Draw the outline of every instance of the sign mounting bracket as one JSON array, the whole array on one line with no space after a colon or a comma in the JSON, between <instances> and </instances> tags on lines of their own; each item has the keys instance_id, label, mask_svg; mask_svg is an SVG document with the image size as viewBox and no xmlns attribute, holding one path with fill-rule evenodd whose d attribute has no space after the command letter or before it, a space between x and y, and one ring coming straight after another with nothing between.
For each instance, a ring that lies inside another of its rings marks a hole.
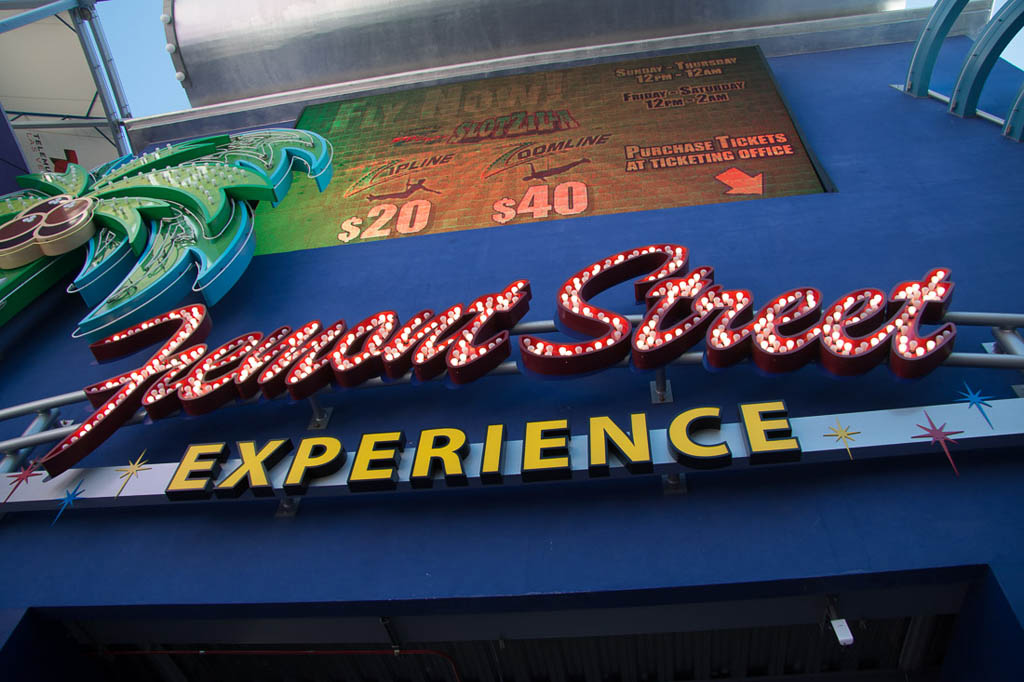
<instances>
[{"instance_id":1,"label":"sign mounting bracket","mask_svg":"<svg viewBox=\"0 0 1024 682\"><path fill-rule=\"evenodd\" d=\"M324 430L329 424L333 411L334 407L323 407L314 394L308 398L309 403L312 409L312 415L308 426L308 430Z\"/></svg>"}]
</instances>

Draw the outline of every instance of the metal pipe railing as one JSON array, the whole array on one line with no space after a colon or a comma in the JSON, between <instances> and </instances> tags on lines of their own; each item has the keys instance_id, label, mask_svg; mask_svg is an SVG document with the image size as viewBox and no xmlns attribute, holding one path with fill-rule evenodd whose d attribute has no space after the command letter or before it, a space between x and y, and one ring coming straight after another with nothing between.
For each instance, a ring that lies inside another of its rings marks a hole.
<instances>
[{"instance_id":1,"label":"metal pipe railing","mask_svg":"<svg viewBox=\"0 0 1024 682\"><path fill-rule=\"evenodd\" d=\"M25 437L48 431L59 417L59 409L55 408L38 412L29 427L21 434ZM27 446L12 452L8 453L0 459L0 475L15 471L20 466L33 449L33 446Z\"/></svg>"},{"instance_id":2,"label":"metal pipe railing","mask_svg":"<svg viewBox=\"0 0 1024 682\"><path fill-rule=\"evenodd\" d=\"M3 441L0 441L0 452L7 452L51 442L58 441L74 432L78 425L76 424L27 435L21 436Z\"/></svg>"},{"instance_id":3,"label":"metal pipe railing","mask_svg":"<svg viewBox=\"0 0 1024 682\"><path fill-rule=\"evenodd\" d=\"M993 333L1006 354L972 353L954 352L944 361L943 366L1017 370L1024 371L1024 340L1012 329L1005 327L1024 326L1024 315L1000 313L949 312L943 321L966 325L995 326ZM0 421L86 400L85 391L76 391L0 409ZM77 424L1 441L0 453L16 450L62 439L76 428ZM510 331L512 335L546 333L558 331L553 319L519 324ZM411 383L411 372L399 379L385 381L378 377L364 382L359 388L368 388ZM702 364L704 352L692 351L675 358L670 365L687 365ZM506 361L487 374L498 376L520 374L520 369L515 361ZM147 414L141 409L128 423L133 424L142 422ZM629 315L628 320L635 325L643 318L639 315ZM628 358L617 363L614 367L628 367Z\"/></svg>"},{"instance_id":4,"label":"metal pipe railing","mask_svg":"<svg viewBox=\"0 0 1024 682\"><path fill-rule=\"evenodd\" d=\"M947 366L1024 370L1024 355L1004 355L980 353L952 353L942 365ZM0 453L60 440L74 431L78 424L68 426L39 433L0 441ZM390 385L399 385L411 383L413 377L410 372L401 378L386 382L378 377L362 383L358 388L371 388ZM702 364L704 352L690 352L682 355L672 361L670 365L687 365ZM513 361L508 361L493 369L487 376L520 374L519 366ZM127 424L141 423L146 417L145 410L140 410ZM618 362L614 367L625 367L629 365L629 359Z\"/></svg>"},{"instance_id":5,"label":"metal pipe railing","mask_svg":"<svg viewBox=\"0 0 1024 682\"><path fill-rule=\"evenodd\" d=\"M958 324L968 326L989 326L1012 329L1024 327L1024 314L980 312L957 312L949 311L943 318L943 322ZM554 320L545 320L519 324L510 331L511 335L524 334L550 333L558 330ZM642 319L643 315L625 315L632 325L637 325Z\"/></svg>"},{"instance_id":6,"label":"metal pipe railing","mask_svg":"<svg viewBox=\"0 0 1024 682\"><path fill-rule=\"evenodd\" d=\"M0 409L0 421L38 412L47 410L51 408L81 402L87 399L85 392L81 390L24 403L6 408Z\"/></svg>"},{"instance_id":7,"label":"metal pipe railing","mask_svg":"<svg viewBox=\"0 0 1024 682\"><path fill-rule=\"evenodd\" d=\"M559 331L554 320L544 320L524 323L517 325L510 330L510 335L550 333ZM634 327L643 320L643 315L627 315L625 316ZM1023 322L1021 326L1024 326Z\"/></svg>"},{"instance_id":8,"label":"metal pipe railing","mask_svg":"<svg viewBox=\"0 0 1024 682\"><path fill-rule=\"evenodd\" d=\"M79 424L73 424L37 433L0 441L0 452L7 452L61 440L75 431ZM146 412L141 409L125 424L130 425L141 423L147 416Z\"/></svg>"},{"instance_id":9,"label":"metal pipe railing","mask_svg":"<svg viewBox=\"0 0 1024 682\"><path fill-rule=\"evenodd\" d=\"M958 353L954 352L943 362L943 366L1024 370L1024 356L981 353Z\"/></svg>"},{"instance_id":10,"label":"metal pipe railing","mask_svg":"<svg viewBox=\"0 0 1024 682\"><path fill-rule=\"evenodd\" d=\"M947 312L943 319L944 322L972 326L991 326L1005 328L1015 328L1024 327L1024 314L975 312Z\"/></svg>"}]
</instances>

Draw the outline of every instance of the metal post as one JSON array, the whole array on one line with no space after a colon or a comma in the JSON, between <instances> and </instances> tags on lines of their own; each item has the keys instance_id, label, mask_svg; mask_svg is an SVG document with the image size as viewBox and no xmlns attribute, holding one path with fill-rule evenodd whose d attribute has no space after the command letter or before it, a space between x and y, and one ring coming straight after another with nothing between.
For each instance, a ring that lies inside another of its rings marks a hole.
<instances>
[{"instance_id":1,"label":"metal post","mask_svg":"<svg viewBox=\"0 0 1024 682\"><path fill-rule=\"evenodd\" d=\"M662 404L674 402L671 389L671 383L666 378L666 371L664 367L656 369L655 376L655 380L650 382L651 398L652 404Z\"/></svg>"},{"instance_id":2,"label":"metal post","mask_svg":"<svg viewBox=\"0 0 1024 682\"><path fill-rule=\"evenodd\" d=\"M98 13L93 11L87 20L103 67L109 81L120 119L124 120L131 117L127 99L102 27Z\"/></svg>"},{"instance_id":3,"label":"metal post","mask_svg":"<svg viewBox=\"0 0 1024 682\"><path fill-rule=\"evenodd\" d=\"M325 408L321 406L315 395L308 398L309 403L312 409L312 415L308 426L308 430L322 430L326 428L329 422L333 412L333 407L329 407Z\"/></svg>"},{"instance_id":4,"label":"metal post","mask_svg":"<svg viewBox=\"0 0 1024 682\"><path fill-rule=\"evenodd\" d=\"M89 39L89 33L86 21L92 14L91 8L81 8L70 11L70 14L97 91L99 96L118 150L119 154L126 155L132 152L126 141L116 105L100 61L95 52L95 48Z\"/></svg>"},{"instance_id":5,"label":"metal post","mask_svg":"<svg viewBox=\"0 0 1024 682\"><path fill-rule=\"evenodd\" d=\"M1005 324L1001 326L992 328L992 334L996 340L996 344L1003 357L1009 356L1024 359L1024 341L1015 329L1016 325ZM1024 385L1017 384L1012 387L1019 397L1024 397ZM1021 373L1024 373L1024 368L1020 368ZM993 357L1000 357L999 354Z\"/></svg>"},{"instance_id":6,"label":"metal post","mask_svg":"<svg viewBox=\"0 0 1024 682\"><path fill-rule=\"evenodd\" d=\"M296 516L301 499L300 497L286 496L281 498L277 509L275 512L275 518L293 518Z\"/></svg>"},{"instance_id":7,"label":"metal post","mask_svg":"<svg viewBox=\"0 0 1024 682\"><path fill-rule=\"evenodd\" d=\"M1002 352L1011 355L1016 355L1020 356L1024 355L1024 339L1013 329L993 327L992 333L998 344Z\"/></svg>"},{"instance_id":8,"label":"metal post","mask_svg":"<svg viewBox=\"0 0 1024 682\"><path fill-rule=\"evenodd\" d=\"M1000 352L1006 355L1020 357L1024 356L1024 341L1014 328L1003 327L993 327L992 332ZM1016 385L1013 387L1019 396L1024 390L1020 385ZM1024 374L1024 368L1020 371Z\"/></svg>"},{"instance_id":9,"label":"metal post","mask_svg":"<svg viewBox=\"0 0 1024 682\"><path fill-rule=\"evenodd\" d=\"M664 495L676 495L687 494L688 490L686 475L685 473L670 473L663 476L662 481L662 490Z\"/></svg>"}]
</instances>

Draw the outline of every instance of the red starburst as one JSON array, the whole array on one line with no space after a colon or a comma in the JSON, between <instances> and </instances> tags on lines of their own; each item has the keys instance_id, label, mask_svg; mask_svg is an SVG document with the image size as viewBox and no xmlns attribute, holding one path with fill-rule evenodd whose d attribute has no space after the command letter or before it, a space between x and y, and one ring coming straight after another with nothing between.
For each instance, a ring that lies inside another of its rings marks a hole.
<instances>
[{"instance_id":1,"label":"red starburst","mask_svg":"<svg viewBox=\"0 0 1024 682\"><path fill-rule=\"evenodd\" d=\"M953 469L956 476L959 476L957 468L946 444L947 442L958 443L949 436L963 433L963 431L945 431L945 422L939 427L936 426L931 418L925 409L924 413L928 421L929 427L918 424L917 426L922 429L925 433L912 436L912 438L930 438L932 444L937 443L941 446L947 457Z\"/></svg>"},{"instance_id":2,"label":"red starburst","mask_svg":"<svg viewBox=\"0 0 1024 682\"><path fill-rule=\"evenodd\" d=\"M42 472L38 471L38 460L34 460L26 467L22 467L21 472L6 475L12 479L10 483L13 487L4 500L5 504L22 483L27 482L32 476L41 476Z\"/></svg>"}]
</instances>

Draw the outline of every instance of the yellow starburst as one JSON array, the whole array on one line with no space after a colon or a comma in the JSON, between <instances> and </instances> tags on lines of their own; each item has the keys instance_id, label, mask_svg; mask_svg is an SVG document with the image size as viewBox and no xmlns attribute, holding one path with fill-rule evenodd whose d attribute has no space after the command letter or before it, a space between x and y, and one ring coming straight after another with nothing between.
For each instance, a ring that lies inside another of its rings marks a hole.
<instances>
[{"instance_id":1,"label":"yellow starburst","mask_svg":"<svg viewBox=\"0 0 1024 682\"><path fill-rule=\"evenodd\" d=\"M144 466L148 461L142 459L147 450L143 450L135 462L129 462L128 466L116 468L118 472L123 472L120 477L124 482L115 497L118 497L124 489L132 477L138 476L140 472L152 469Z\"/></svg>"},{"instance_id":2,"label":"yellow starburst","mask_svg":"<svg viewBox=\"0 0 1024 682\"><path fill-rule=\"evenodd\" d=\"M835 438L837 442L842 442L851 460L853 459L850 449L849 442L856 440L852 437L862 432L850 431L848 427L843 427L837 417L837 426L829 428L829 433L823 434L823 437L831 437Z\"/></svg>"}]
</instances>

